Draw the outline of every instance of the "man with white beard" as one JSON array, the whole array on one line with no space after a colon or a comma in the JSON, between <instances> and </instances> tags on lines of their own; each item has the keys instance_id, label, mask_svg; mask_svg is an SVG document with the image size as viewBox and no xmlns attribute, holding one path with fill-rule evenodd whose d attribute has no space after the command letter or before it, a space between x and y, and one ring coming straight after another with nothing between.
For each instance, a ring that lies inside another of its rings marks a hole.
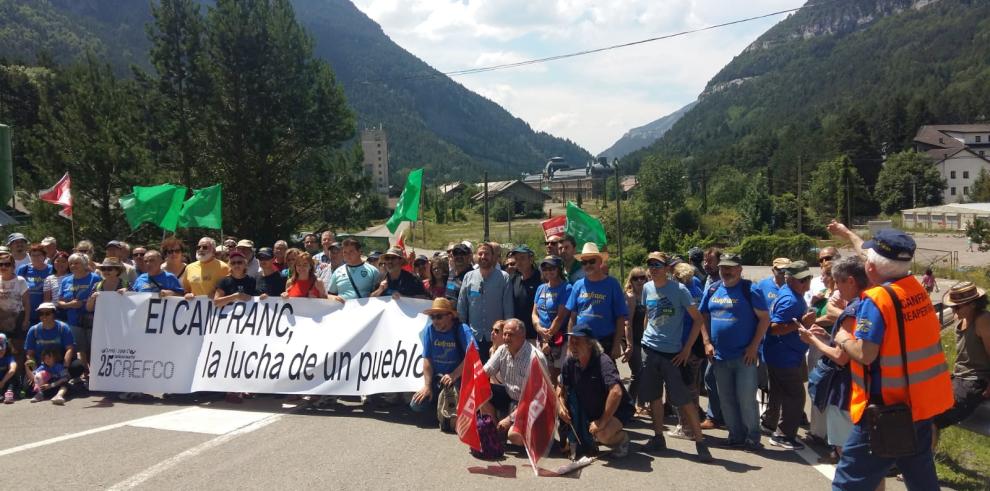
<instances>
[{"instance_id":1,"label":"man with white beard","mask_svg":"<svg viewBox=\"0 0 990 491\"><path fill-rule=\"evenodd\" d=\"M212 299L217 285L221 279L229 275L230 271L229 265L215 258L216 242L211 237L202 237L198 243L196 253L197 261L188 265L182 278L182 286L186 293L185 298L190 299L197 296L204 295Z\"/></svg>"}]
</instances>

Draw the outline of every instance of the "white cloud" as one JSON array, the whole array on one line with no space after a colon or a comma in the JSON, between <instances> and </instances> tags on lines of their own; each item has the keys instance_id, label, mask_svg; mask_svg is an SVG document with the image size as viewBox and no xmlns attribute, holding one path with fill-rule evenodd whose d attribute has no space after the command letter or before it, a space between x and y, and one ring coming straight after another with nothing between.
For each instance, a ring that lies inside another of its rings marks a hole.
<instances>
[{"instance_id":1,"label":"white cloud","mask_svg":"<svg viewBox=\"0 0 990 491\"><path fill-rule=\"evenodd\" d=\"M355 0L356 5L382 26L386 33L401 46L440 70L449 71L508 63L613 45L698 28L803 5L802 0L544 0ZM677 109L694 99L719 69L783 16L610 51L530 66L459 77L458 82L496 102L537 129L574 140L593 153L608 147L628 129L647 123Z\"/></svg>"}]
</instances>

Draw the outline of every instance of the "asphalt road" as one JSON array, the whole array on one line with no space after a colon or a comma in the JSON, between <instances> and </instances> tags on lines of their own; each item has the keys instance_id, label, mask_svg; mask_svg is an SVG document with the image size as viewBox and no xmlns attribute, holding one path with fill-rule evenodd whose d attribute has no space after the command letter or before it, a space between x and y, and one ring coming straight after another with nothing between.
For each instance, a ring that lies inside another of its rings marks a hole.
<instances>
[{"instance_id":1,"label":"asphalt road","mask_svg":"<svg viewBox=\"0 0 990 491\"><path fill-rule=\"evenodd\" d=\"M407 489L494 485L503 488L532 488L563 479L570 485L631 488L766 490L828 489L831 466L811 466L807 460L816 457L810 448L804 455L771 447L757 454L712 447L715 463L703 464L694 461L694 443L668 438L669 450L652 456L638 449L651 434L648 420L636 420L630 427L633 442L629 456L618 460L604 456L586 468L560 478L535 477L523 450L511 448L500 463L475 460L454 435L441 433L427 417L410 413L405 407L375 408L362 406L355 400L342 402L331 410L318 410L306 403L295 406L264 397L236 405L223 402L167 401L151 397L136 403L94 396L71 400L63 407L25 401L1 407L3 439L0 449L0 463L7 489L50 489L63 483L75 490L102 489L257 489L313 487L336 489ZM510 478L470 472L468 468L496 466ZM539 464L543 469L554 469L568 461L553 454ZM723 430L705 432L711 442L726 436ZM888 478L888 489L904 489L902 484Z\"/></svg>"}]
</instances>

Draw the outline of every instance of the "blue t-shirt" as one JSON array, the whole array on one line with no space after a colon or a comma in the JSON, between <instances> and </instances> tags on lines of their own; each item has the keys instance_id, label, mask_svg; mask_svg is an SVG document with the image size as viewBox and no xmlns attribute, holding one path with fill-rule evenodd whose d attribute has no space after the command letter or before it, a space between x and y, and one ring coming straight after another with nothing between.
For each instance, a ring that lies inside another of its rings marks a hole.
<instances>
[{"instance_id":1,"label":"blue t-shirt","mask_svg":"<svg viewBox=\"0 0 990 491\"><path fill-rule=\"evenodd\" d=\"M24 278L27 283L31 307L30 312L30 320L37 323L38 317L37 308L44 300L44 281L49 275L53 274L53 270L52 266L48 265L40 269L36 269L30 263L23 265L17 269L16 275Z\"/></svg>"},{"instance_id":2,"label":"blue t-shirt","mask_svg":"<svg viewBox=\"0 0 990 491\"><path fill-rule=\"evenodd\" d=\"M70 328L67 324L61 321L56 321L55 327L51 329L44 329L41 323L36 324L30 328L26 336L24 347L25 351L34 351L36 362L40 363L41 353L45 347L52 346L56 346L60 348L63 353L70 347L74 347L74 338Z\"/></svg>"},{"instance_id":3,"label":"blue t-shirt","mask_svg":"<svg viewBox=\"0 0 990 491\"><path fill-rule=\"evenodd\" d=\"M474 337L467 325L462 323L445 332L441 332L433 328L432 322L428 322L426 327L421 331L420 336L423 352L423 357L430 360L434 375L442 375L452 373L462 362L469 345L474 341ZM459 344L461 349L457 350ZM459 340L454 337L459 336Z\"/></svg>"},{"instance_id":4,"label":"blue t-shirt","mask_svg":"<svg viewBox=\"0 0 990 491\"><path fill-rule=\"evenodd\" d=\"M688 288L692 298L694 305L700 305L703 292L701 288L701 282L694 276L692 283ZM681 341L683 343L687 343L693 325L693 319L689 316L685 316L684 321L684 328L682 332ZM700 340L701 336L699 335L698 339Z\"/></svg>"},{"instance_id":5,"label":"blue t-shirt","mask_svg":"<svg viewBox=\"0 0 990 491\"><path fill-rule=\"evenodd\" d=\"M699 310L710 316L710 325L711 341L715 349L715 359L724 361L737 359L743 356L746 349L755 335L758 322L753 310L766 311L767 307L759 289L752 283L748 283L750 287L749 303L743 289L744 282L741 280L731 288L720 282L716 290L706 289Z\"/></svg>"},{"instance_id":6,"label":"blue t-shirt","mask_svg":"<svg viewBox=\"0 0 990 491\"><path fill-rule=\"evenodd\" d=\"M64 365L60 361L48 366L43 363L38 365L34 372L35 377L39 375L43 372L48 372L49 377L46 383L52 383L68 375L67 374Z\"/></svg>"},{"instance_id":7,"label":"blue t-shirt","mask_svg":"<svg viewBox=\"0 0 990 491\"><path fill-rule=\"evenodd\" d=\"M856 322L854 330L854 335L856 339L864 340L878 345L882 344L885 332L885 323L881 311L870 297L863 297L858 306L856 313ZM870 374L870 392L874 395L880 395L882 392L882 385L874 382L880 380L878 366L879 356L869 368Z\"/></svg>"},{"instance_id":8,"label":"blue t-shirt","mask_svg":"<svg viewBox=\"0 0 990 491\"><path fill-rule=\"evenodd\" d=\"M688 289L677 281L668 281L663 287L657 288L652 280L644 285L642 295L642 301L647 310L645 327L642 340L643 346L662 353L679 353L683 347L682 334L687 316L687 308L695 304Z\"/></svg>"},{"instance_id":9,"label":"blue t-shirt","mask_svg":"<svg viewBox=\"0 0 990 491\"><path fill-rule=\"evenodd\" d=\"M576 313L576 324L588 324L592 329L593 335L599 339L614 335L617 317L628 317L628 307L625 300L625 295L618 281L610 276L598 281L590 281L586 278L582 278L574 284L566 305L567 310Z\"/></svg>"},{"instance_id":10,"label":"blue t-shirt","mask_svg":"<svg viewBox=\"0 0 990 491\"><path fill-rule=\"evenodd\" d=\"M538 317L542 328L548 329L556 318L560 306L565 304L569 298L572 291L572 285L566 282L562 282L556 287L551 287L546 283L541 284L536 291L534 300Z\"/></svg>"},{"instance_id":11,"label":"blue t-shirt","mask_svg":"<svg viewBox=\"0 0 990 491\"><path fill-rule=\"evenodd\" d=\"M773 276L771 276L760 281L757 285L765 300L766 305L772 306L778 297L780 287L776 283Z\"/></svg>"},{"instance_id":12,"label":"blue t-shirt","mask_svg":"<svg viewBox=\"0 0 990 491\"><path fill-rule=\"evenodd\" d=\"M74 300L79 300L83 303L80 307L71 309L65 309L67 317L67 321L70 326L81 326L82 317L86 312L85 303L91 295L95 285L102 279L94 273L88 273L80 279L71 274L66 276L61 279L60 293L61 295L60 300L67 302Z\"/></svg>"},{"instance_id":13,"label":"blue t-shirt","mask_svg":"<svg viewBox=\"0 0 990 491\"><path fill-rule=\"evenodd\" d=\"M763 354L768 366L779 368L794 368L799 367L804 359L809 346L801 340L798 331L793 331L782 336L767 335L764 342ZM770 319L772 323L787 324L792 323L794 319L800 320L807 311L807 306L802 295L796 295L786 284L778 290L778 297L772 308Z\"/></svg>"},{"instance_id":14,"label":"blue t-shirt","mask_svg":"<svg viewBox=\"0 0 990 491\"><path fill-rule=\"evenodd\" d=\"M332 273L326 286L328 293L339 296L346 300L370 297L371 292L378 288L380 282L379 271L376 267L365 262L357 266L350 266L346 264L339 267ZM359 291L354 291L355 284Z\"/></svg>"},{"instance_id":15,"label":"blue t-shirt","mask_svg":"<svg viewBox=\"0 0 990 491\"><path fill-rule=\"evenodd\" d=\"M144 273L138 276L131 288L132 291L139 292L159 292L162 290L170 290L178 294L183 294L184 292L180 282L175 275L163 270L157 275L150 277L148 273Z\"/></svg>"},{"instance_id":16,"label":"blue t-shirt","mask_svg":"<svg viewBox=\"0 0 990 491\"><path fill-rule=\"evenodd\" d=\"M11 354L9 354L9 347L8 348L8 353L2 357L0 357L0 375L5 375L8 370L9 370L10 364L16 362L15 357Z\"/></svg>"}]
</instances>

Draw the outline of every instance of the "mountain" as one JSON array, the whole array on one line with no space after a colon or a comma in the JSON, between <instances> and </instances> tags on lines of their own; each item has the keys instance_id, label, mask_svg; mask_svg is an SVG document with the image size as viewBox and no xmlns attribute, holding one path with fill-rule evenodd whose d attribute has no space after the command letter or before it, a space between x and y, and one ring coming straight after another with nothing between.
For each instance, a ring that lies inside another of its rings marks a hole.
<instances>
[{"instance_id":1,"label":"mountain","mask_svg":"<svg viewBox=\"0 0 990 491\"><path fill-rule=\"evenodd\" d=\"M601 152L597 157L616 158L622 158L635 151L646 147L657 141L678 121L697 104L697 100L674 112L645 125L629 130L609 148Z\"/></svg>"},{"instance_id":2,"label":"mountain","mask_svg":"<svg viewBox=\"0 0 990 491\"><path fill-rule=\"evenodd\" d=\"M395 182L412 168L425 167L427 179L436 183L457 179L479 180L482 171L489 171L491 179L538 171L550 156L561 156L570 161L587 161L591 154L574 143L533 129L524 121L513 116L496 103L468 90L395 44L378 25L347 0L292 0L297 18L313 38L316 55L328 61L343 86L350 105L357 115L359 128L383 126L389 138L391 182ZM121 74L128 74L130 64L148 70L148 43L144 26L152 19L148 0L0 0L0 58L33 62L40 56L64 65L91 51L107 61Z\"/></svg>"},{"instance_id":3,"label":"mountain","mask_svg":"<svg viewBox=\"0 0 990 491\"><path fill-rule=\"evenodd\" d=\"M814 0L767 31L711 79L695 106L656 143L625 158L634 165L651 156L686 158L693 182L721 174L712 171L727 165L747 173L766 169L772 194L795 190L800 172L796 163L804 161L803 174L806 179L813 164L838 155L848 155L870 187L875 181L884 155L911 148L913 135L921 125L982 122L990 116L990 60L985 51L990 38L990 2L983 0ZM739 173L720 173L728 177Z\"/></svg>"}]
</instances>

